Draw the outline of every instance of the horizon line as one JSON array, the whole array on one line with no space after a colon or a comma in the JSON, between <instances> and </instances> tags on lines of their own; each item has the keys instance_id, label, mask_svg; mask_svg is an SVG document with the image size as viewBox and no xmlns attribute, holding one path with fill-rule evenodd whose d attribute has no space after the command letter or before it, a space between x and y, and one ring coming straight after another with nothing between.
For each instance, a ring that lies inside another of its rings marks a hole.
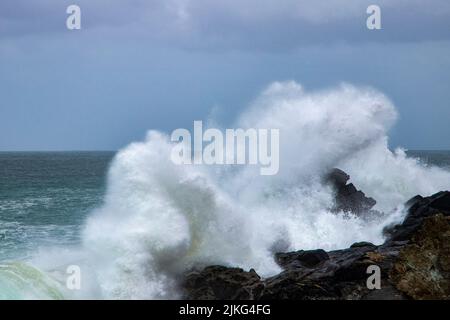
<instances>
[{"instance_id":1,"label":"horizon line","mask_svg":"<svg viewBox=\"0 0 450 320\"><path fill-rule=\"evenodd\" d=\"M65 153L74 152L117 152L121 149L112 150L114 149L89 149L81 150L83 149L64 150L58 149L60 150L0 150L0 153L60 153L67 152ZM411 151L450 151L450 147L449 149L433 149L413 148L409 149L409 148L400 147L401 148L405 150L406 152ZM396 148L389 148L390 151L393 151L399 147L394 147Z\"/></svg>"},{"instance_id":2,"label":"horizon line","mask_svg":"<svg viewBox=\"0 0 450 320\"><path fill-rule=\"evenodd\" d=\"M114 150L108 149L110 150L104 149L97 149L99 150L93 149L83 150L79 150L73 149L75 150L0 150L0 153L46 153L71 152L117 152L121 149Z\"/></svg>"}]
</instances>

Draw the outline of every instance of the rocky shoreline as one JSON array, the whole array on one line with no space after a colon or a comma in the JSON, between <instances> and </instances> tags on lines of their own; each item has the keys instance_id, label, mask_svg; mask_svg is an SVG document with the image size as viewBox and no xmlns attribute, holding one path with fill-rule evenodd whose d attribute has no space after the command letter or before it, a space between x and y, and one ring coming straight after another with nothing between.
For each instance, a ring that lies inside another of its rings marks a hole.
<instances>
[{"instance_id":1,"label":"rocky shoreline","mask_svg":"<svg viewBox=\"0 0 450 320\"><path fill-rule=\"evenodd\" d=\"M281 253L276 253L273 258L283 268L282 272L270 278L262 279L253 269L246 271L242 269L222 266L210 266L198 271L192 271L186 274L182 285L185 299L200 300L213 300L217 299L234 300L298 299L303 300L330 299L334 300L349 299L450 299L450 191L443 191L428 197L415 196L405 204L407 214L403 222L385 229L386 241L379 246L366 242L356 243L346 249L327 252L322 249ZM372 209L376 202L373 198L368 198L352 184L347 184L349 177L346 173L335 168L326 179L336 189L336 199L335 210L347 211L359 215L368 212L373 215L382 214ZM381 287L377 289L369 289L367 284L369 266L379 266Z\"/></svg>"}]
</instances>

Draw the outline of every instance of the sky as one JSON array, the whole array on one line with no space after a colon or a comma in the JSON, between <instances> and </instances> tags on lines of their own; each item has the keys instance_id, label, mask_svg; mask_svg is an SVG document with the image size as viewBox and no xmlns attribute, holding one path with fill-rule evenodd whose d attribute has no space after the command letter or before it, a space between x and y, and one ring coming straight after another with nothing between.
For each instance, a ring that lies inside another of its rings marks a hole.
<instances>
[{"instance_id":1,"label":"sky","mask_svg":"<svg viewBox=\"0 0 450 320\"><path fill-rule=\"evenodd\" d=\"M390 146L411 149L450 149L450 0L331 0L327 1L313 0L90 0L1 0L0 5L0 151L35 150L115 150L144 137L147 130L154 129L170 132L177 128L191 128L194 120L207 119L212 113L225 124L230 123L273 81L295 80L309 90L329 88L344 82L376 88L387 95L398 108L399 120L390 133ZM81 9L81 30L67 30L66 25L66 7L76 3ZM375 4L381 8L381 30L367 30L367 6Z\"/></svg>"}]
</instances>

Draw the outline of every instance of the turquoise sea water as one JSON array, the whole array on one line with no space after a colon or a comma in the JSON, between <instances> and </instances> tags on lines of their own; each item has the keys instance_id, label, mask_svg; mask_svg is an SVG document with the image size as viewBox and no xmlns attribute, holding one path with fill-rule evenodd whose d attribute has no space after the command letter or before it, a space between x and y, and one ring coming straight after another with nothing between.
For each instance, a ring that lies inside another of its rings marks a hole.
<instances>
[{"instance_id":1,"label":"turquoise sea water","mask_svg":"<svg viewBox=\"0 0 450 320\"><path fill-rule=\"evenodd\" d=\"M79 241L80 229L88 213L101 203L105 185L105 180L109 162L114 157L114 152L56 152L52 153L38 152L1 152L0 157L0 261L14 259L24 259L41 246L54 245L66 245L75 244Z\"/></svg>"}]
</instances>

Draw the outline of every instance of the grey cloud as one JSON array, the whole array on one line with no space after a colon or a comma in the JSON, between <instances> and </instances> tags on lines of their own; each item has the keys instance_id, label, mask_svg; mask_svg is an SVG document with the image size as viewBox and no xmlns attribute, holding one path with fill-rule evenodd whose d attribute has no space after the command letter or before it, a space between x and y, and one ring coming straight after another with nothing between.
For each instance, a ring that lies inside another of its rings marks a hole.
<instances>
[{"instance_id":1,"label":"grey cloud","mask_svg":"<svg viewBox=\"0 0 450 320\"><path fill-rule=\"evenodd\" d=\"M250 49L273 50L295 48L305 45L334 42L425 41L450 39L450 2L445 0L420 1L416 0L331 0L325 1L303 0L164 0L131 0L127 1L115 0L40 0L36 1L16 0L2 0L0 4L0 37L36 36L53 34L57 35L65 32L66 7L70 4L77 4L82 8L83 30L102 33L106 36L115 37L139 38L153 43L185 48L222 50L231 49ZM379 4L382 10L382 20L383 30L371 31L365 29L366 9L369 4Z\"/></svg>"}]
</instances>

